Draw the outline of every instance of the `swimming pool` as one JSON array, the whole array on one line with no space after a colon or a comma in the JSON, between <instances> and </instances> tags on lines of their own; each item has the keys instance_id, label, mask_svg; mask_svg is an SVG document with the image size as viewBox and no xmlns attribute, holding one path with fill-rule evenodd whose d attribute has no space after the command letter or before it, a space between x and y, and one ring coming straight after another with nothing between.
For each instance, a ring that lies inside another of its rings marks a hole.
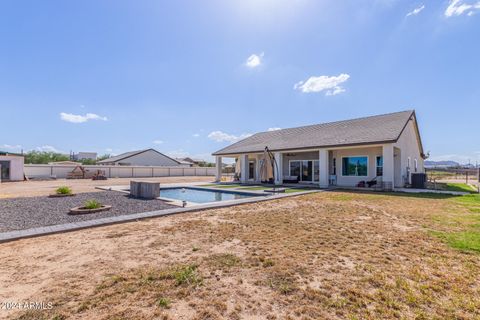
<instances>
[{"instance_id":1,"label":"swimming pool","mask_svg":"<svg viewBox=\"0 0 480 320\"><path fill-rule=\"evenodd\" d=\"M186 188L177 187L173 188L160 188L160 197L190 202L199 203L205 203L223 201L241 199L259 196L263 195L258 195L246 193L232 191L214 190L204 190L196 188L184 187Z\"/></svg>"}]
</instances>

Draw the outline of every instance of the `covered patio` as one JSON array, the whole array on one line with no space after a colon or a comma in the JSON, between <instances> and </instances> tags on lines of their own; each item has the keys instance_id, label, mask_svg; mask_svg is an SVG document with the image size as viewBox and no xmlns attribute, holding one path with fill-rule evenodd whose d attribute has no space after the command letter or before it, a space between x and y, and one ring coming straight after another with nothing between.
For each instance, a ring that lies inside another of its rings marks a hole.
<instances>
[{"instance_id":1,"label":"covered patio","mask_svg":"<svg viewBox=\"0 0 480 320\"><path fill-rule=\"evenodd\" d=\"M293 184L313 186L327 188L335 186L344 187L356 187L363 182L386 189L403 186L407 175L402 173L400 162L401 150L391 144L362 147L340 148L309 150L294 150L273 152L274 163L273 168L274 177L272 183L279 185L289 185ZM235 176L240 184L258 184L264 182L261 178L261 169L265 158L263 153L246 153L248 154L231 155L227 157L235 159ZM216 156L217 165L216 180L222 181L222 164L224 156Z\"/></svg>"}]
</instances>

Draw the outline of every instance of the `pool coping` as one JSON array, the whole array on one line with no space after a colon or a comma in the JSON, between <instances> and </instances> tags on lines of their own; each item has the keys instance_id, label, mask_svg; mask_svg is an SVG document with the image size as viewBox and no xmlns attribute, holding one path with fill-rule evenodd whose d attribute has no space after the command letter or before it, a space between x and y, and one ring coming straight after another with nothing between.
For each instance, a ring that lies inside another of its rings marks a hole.
<instances>
[{"instance_id":1,"label":"pool coping","mask_svg":"<svg viewBox=\"0 0 480 320\"><path fill-rule=\"evenodd\" d=\"M90 228L124 223L146 219L166 216L183 213L230 207L238 205L254 203L279 199L298 196L313 193L322 192L326 190L315 189L315 190L302 191L291 193L276 194L263 197L257 197L206 203L192 206L167 209L110 217L56 225L32 228L28 229L11 231L0 233L0 243L4 243L23 239L68 232ZM117 191L112 189L111 191Z\"/></svg>"}]
</instances>

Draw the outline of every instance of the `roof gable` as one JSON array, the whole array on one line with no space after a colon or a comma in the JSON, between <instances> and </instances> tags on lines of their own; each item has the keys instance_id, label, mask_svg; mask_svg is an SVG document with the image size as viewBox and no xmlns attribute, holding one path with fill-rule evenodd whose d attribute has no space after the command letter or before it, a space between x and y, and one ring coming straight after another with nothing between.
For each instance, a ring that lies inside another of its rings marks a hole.
<instances>
[{"instance_id":1,"label":"roof gable","mask_svg":"<svg viewBox=\"0 0 480 320\"><path fill-rule=\"evenodd\" d=\"M106 163L117 162L149 151L152 151L160 155L180 164L180 162L179 161L172 158L152 148L148 149L146 149L128 152L106 159L98 162L96 162L100 164L102 163Z\"/></svg>"},{"instance_id":2,"label":"roof gable","mask_svg":"<svg viewBox=\"0 0 480 320\"><path fill-rule=\"evenodd\" d=\"M408 122L415 114L413 110L341 121L312 125L267 132L261 132L233 144L214 153L214 155L230 155L249 152L262 152L266 146L273 151L341 146L348 146L369 144L393 142L397 141Z\"/></svg>"}]
</instances>

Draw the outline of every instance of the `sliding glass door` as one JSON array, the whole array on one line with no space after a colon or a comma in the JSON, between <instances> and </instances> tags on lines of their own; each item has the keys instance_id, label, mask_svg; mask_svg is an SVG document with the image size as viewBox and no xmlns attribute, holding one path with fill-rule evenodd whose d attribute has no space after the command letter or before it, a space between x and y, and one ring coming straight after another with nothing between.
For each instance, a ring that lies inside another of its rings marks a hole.
<instances>
[{"instance_id":1,"label":"sliding glass door","mask_svg":"<svg viewBox=\"0 0 480 320\"><path fill-rule=\"evenodd\" d=\"M290 176L298 176L300 182L310 182L310 183L319 181L319 164L318 160L292 160L289 162Z\"/></svg>"}]
</instances>

